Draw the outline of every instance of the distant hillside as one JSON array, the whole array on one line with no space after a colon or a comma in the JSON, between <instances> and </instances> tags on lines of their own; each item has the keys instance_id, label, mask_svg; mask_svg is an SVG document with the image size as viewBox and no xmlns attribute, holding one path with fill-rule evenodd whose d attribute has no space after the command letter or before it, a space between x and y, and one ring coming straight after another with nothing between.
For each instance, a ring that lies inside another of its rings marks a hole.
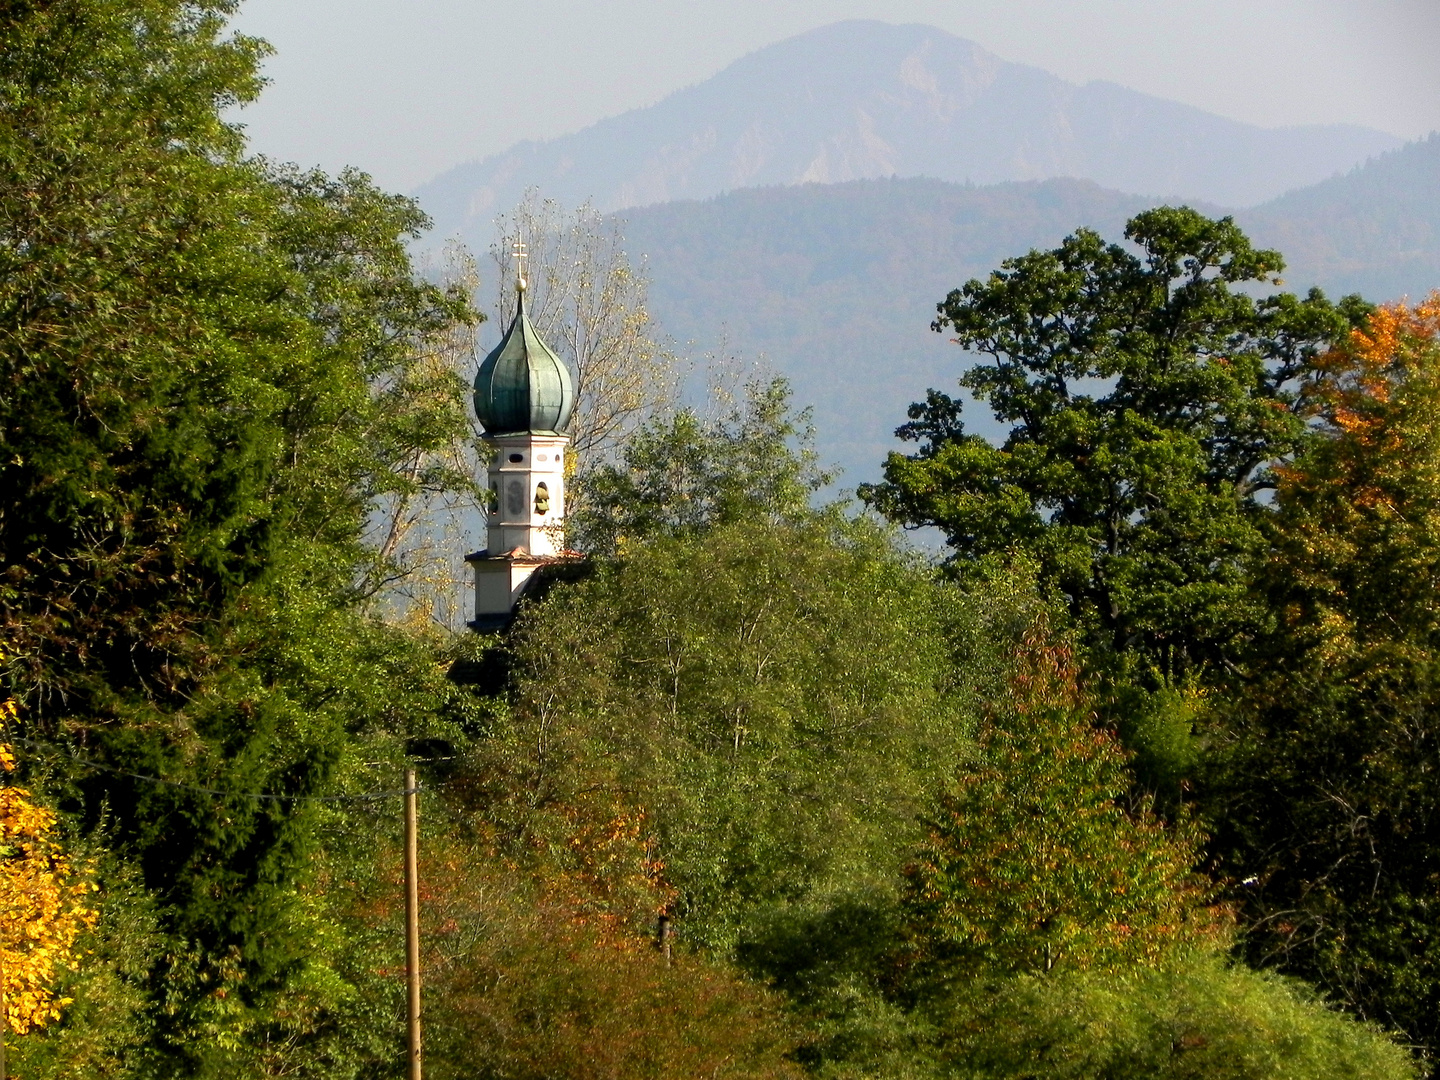
<instances>
[{"instance_id":1,"label":"distant hillside","mask_svg":"<svg viewBox=\"0 0 1440 1080\"><path fill-rule=\"evenodd\" d=\"M980 184L1064 177L1086 178L1116 190L1249 206L1340 172L1399 144L1391 135L1350 125L1265 130L1107 83L1077 86L1039 69L1005 62L976 45L931 27L856 21L834 24L761 49L695 86L577 133L541 143L525 142L498 156L456 167L417 191L442 236L485 234L494 215L515 205L528 185L571 205L591 198L602 210L710 196L740 188L896 176L921 176Z\"/></svg>"},{"instance_id":2,"label":"distant hillside","mask_svg":"<svg viewBox=\"0 0 1440 1080\"><path fill-rule=\"evenodd\" d=\"M931 386L953 386L961 354L930 326L938 299L970 277L985 274L1004 258L1037 246L1052 246L1082 223L1117 236L1128 217L1149 204L1144 199L1109 191L1087 181L1064 180L971 187L924 179L856 181L844 184L746 190L704 202L669 203L626 212L627 248L646 258L652 281L652 310L669 333L704 350L726 338L741 355L764 354L772 366L793 381L797 402L814 405L824 459L845 467L844 486L875 478L907 406Z\"/></svg>"},{"instance_id":3,"label":"distant hillside","mask_svg":"<svg viewBox=\"0 0 1440 1080\"><path fill-rule=\"evenodd\" d=\"M937 302L951 289L1034 247L1050 247L1082 224L1118 240L1126 219L1155 201L1100 188L1089 181L1059 180L974 187L929 180L872 180L747 190L706 201L665 204L626 211L628 248L648 261L654 312L670 333L704 351L724 337L742 354L762 353L795 383L797 401L814 404L825 458L845 466L847 486L874 477L908 405L930 387L953 387L963 356L929 327ZM1236 215L1258 243L1279 248L1288 256L1287 287L1298 291L1317 283L1334 295L1355 290L1377 301L1440 287L1440 139L1431 139L1377 159L1362 169ZM1199 203L1207 214L1225 212Z\"/></svg>"},{"instance_id":4,"label":"distant hillside","mask_svg":"<svg viewBox=\"0 0 1440 1080\"><path fill-rule=\"evenodd\" d=\"M1315 280L1332 292L1357 292L1379 301L1408 295L1416 300L1440 285L1440 136L1435 136L1386 154L1349 173L1288 195L1238 216L1257 240L1284 252L1292 267L1288 277L1295 287Z\"/></svg>"}]
</instances>

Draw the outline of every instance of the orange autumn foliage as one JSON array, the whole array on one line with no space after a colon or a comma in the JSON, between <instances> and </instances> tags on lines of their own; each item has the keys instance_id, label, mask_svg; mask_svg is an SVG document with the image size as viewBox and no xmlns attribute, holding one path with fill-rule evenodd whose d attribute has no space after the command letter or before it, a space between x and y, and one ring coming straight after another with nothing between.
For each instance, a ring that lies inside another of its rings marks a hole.
<instances>
[{"instance_id":1,"label":"orange autumn foliage","mask_svg":"<svg viewBox=\"0 0 1440 1080\"><path fill-rule=\"evenodd\" d=\"M1278 468L1279 543L1266 576L1292 584L1279 608L1306 641L1322 645L1315 658L1324 667L1355 657L1366 634L1355 621L1369 618L1353 605L1376 594L1376 582L1408 583L1417 597L1413 611L1423 611L1434 572L1433 553L1440 538L1440 405L1440 291L1417 305L1395 304L1378 307L1365 326L1322 357L1305 392L1310 414L1325 435L1297 460ZM1380 604L1394 621L1398 604L1411 611L1411 601L1396 594Z\"/></svg>"},{"instance_id":2,"label":"orange autumn foliage","mask_svg":"<svg viewBox=\"0 0 1440 1080\"><path fill-rule=\"evenodd\" d=\"M1075 709L1082 703L1083 695L1080 685L1080 671L1071 642L1054 631L1047 616L1042 614L1035 618L1023 633L1013 669L1009 673L1005 703L1016 712L1022 714L1045 708Z\"/></svg>"},{"instance_id":3,"label":"orange autumn foliage","mask_svg":"<svg viewBox=\"0 0 1440 1080\"><path fill-rule=\"evenodd\" d=\"M1307 392L1311 413L1336 432L1380 450L1397 450L1397 435L1390 421L1396 392L1405 385L1435 379L1434 346L1440 342L1440 290L1415 306L1399 303L1378 307L1364 328L1353 330L1348 339L1319 358Z\"/></svg>"}]
</instances>

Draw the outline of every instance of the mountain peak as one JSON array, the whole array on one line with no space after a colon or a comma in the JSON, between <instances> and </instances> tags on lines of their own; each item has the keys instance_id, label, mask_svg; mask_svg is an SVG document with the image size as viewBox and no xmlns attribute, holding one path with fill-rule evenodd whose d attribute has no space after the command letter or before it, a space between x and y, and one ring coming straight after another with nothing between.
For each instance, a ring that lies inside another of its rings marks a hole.
<instances>
[{"instance_id":1,"label":"mountain peak","mask_svg":"<svg viewBox=\"0 0 1440 1080\"><path fill-rule=\"evenodd\" d=\"M426 184L417 193L444 235L486 232L493 216L515 204L530 185L568 204L590 200L604 210L712 195L743 187L841 181L897 175L986 183L1066 177L1087 178L1119 191L1248 206L1349 168L1400 143L1385 133L1346 125L1265 130L1101 81L1078 86L1042 70L1003 60L977 44L930 26L854 20L822 26L748 54L701 83L677 91L654 105L625 113L556 140L523 143L488 159L459 166Z\"/></svg>"}]
</instances>

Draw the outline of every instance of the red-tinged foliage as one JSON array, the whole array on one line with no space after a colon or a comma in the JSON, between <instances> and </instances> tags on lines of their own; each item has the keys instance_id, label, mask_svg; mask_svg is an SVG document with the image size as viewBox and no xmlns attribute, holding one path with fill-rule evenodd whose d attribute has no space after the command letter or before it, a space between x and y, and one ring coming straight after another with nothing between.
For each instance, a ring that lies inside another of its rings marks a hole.
<instances>
[{"instance_id":1,"label":"red-tinged foliage","mask_svg":"<svg viewBox=\"0 0 1440 1080\"><path fill-rule=\"evenodd\" d=\"M672 968L639 936L608 934L576 917L574 910L554 903L512 907L509 921L478 941L437 989L438 1034L432 1036L432 1070L436 1077L502 1077L508 1080L620 1080L707 1077L799 1078L800 1070L785 1058L796 1043L775 996L720 966L683 954Z\"/></svg>"},{"instance_id":2,"label":"red-tinged foliage","mask_svg":"<svg viewBox=\"0 0 1440 1080\"><path fill-rule=\"evenodd\" d=\"M1167 827L1146 805L1127 807L1124 802L1130 785L1123 751L1112 734L1095 726L1075 677L1075 665L1068 646L1051 640L1042 622L1029 633L1006 700L999 701L982 728L975 760L963 766L931 817L929 837L909 875L906 903L912 941L921 977L944 981L982 971L1047 971L1060 966L1082 969L1155 961L1177 944L1222 944L1228 923L1225 910L1213 906L1209 882L1195 872L1202 837L1188 820Z\"/></svg>"},{"instance_id":3,"label":"red-tinged foliage","mask_svg":"<svg viewBox=\"0 0 1440 1080\"><path fill-rule=\"evenodd\" d=\"M720 964L681 951L669 968L650 937L655 912L670 899L641 838L641 818L631 813L593 829L583 824L572 840L569 868L516 866L483 843L467 846L449 829L434 831L426 840L420 870L428 1075L442 1079L487 1077L523 1080L720 1077L798 1078L801 1073L786 1057L797 1042L778 997ZM365 903L361 917L395 922L399 914L398 852L385 852L376 881L390 881L391 904ZM396 983L404 973L391 956L379 974Z\"/></svg>"}]
</instances>

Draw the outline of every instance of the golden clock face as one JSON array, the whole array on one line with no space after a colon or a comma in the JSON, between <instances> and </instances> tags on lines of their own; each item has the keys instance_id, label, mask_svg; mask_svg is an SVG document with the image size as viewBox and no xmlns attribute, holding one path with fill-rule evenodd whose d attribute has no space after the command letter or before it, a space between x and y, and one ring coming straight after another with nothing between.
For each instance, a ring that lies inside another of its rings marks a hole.
<instances>
[{"instance_id":1,"label":"golden clock face","mask_svg":"<svg viewBox=\"0 0 1440 1080\"><path fill-rule=\"evenodd\" d=\"M544 515L548 513L550 508L550 497L547 485L543 481L537 485L534 502L534 510L537 515Z\"/></svg>"}]
</instances>

